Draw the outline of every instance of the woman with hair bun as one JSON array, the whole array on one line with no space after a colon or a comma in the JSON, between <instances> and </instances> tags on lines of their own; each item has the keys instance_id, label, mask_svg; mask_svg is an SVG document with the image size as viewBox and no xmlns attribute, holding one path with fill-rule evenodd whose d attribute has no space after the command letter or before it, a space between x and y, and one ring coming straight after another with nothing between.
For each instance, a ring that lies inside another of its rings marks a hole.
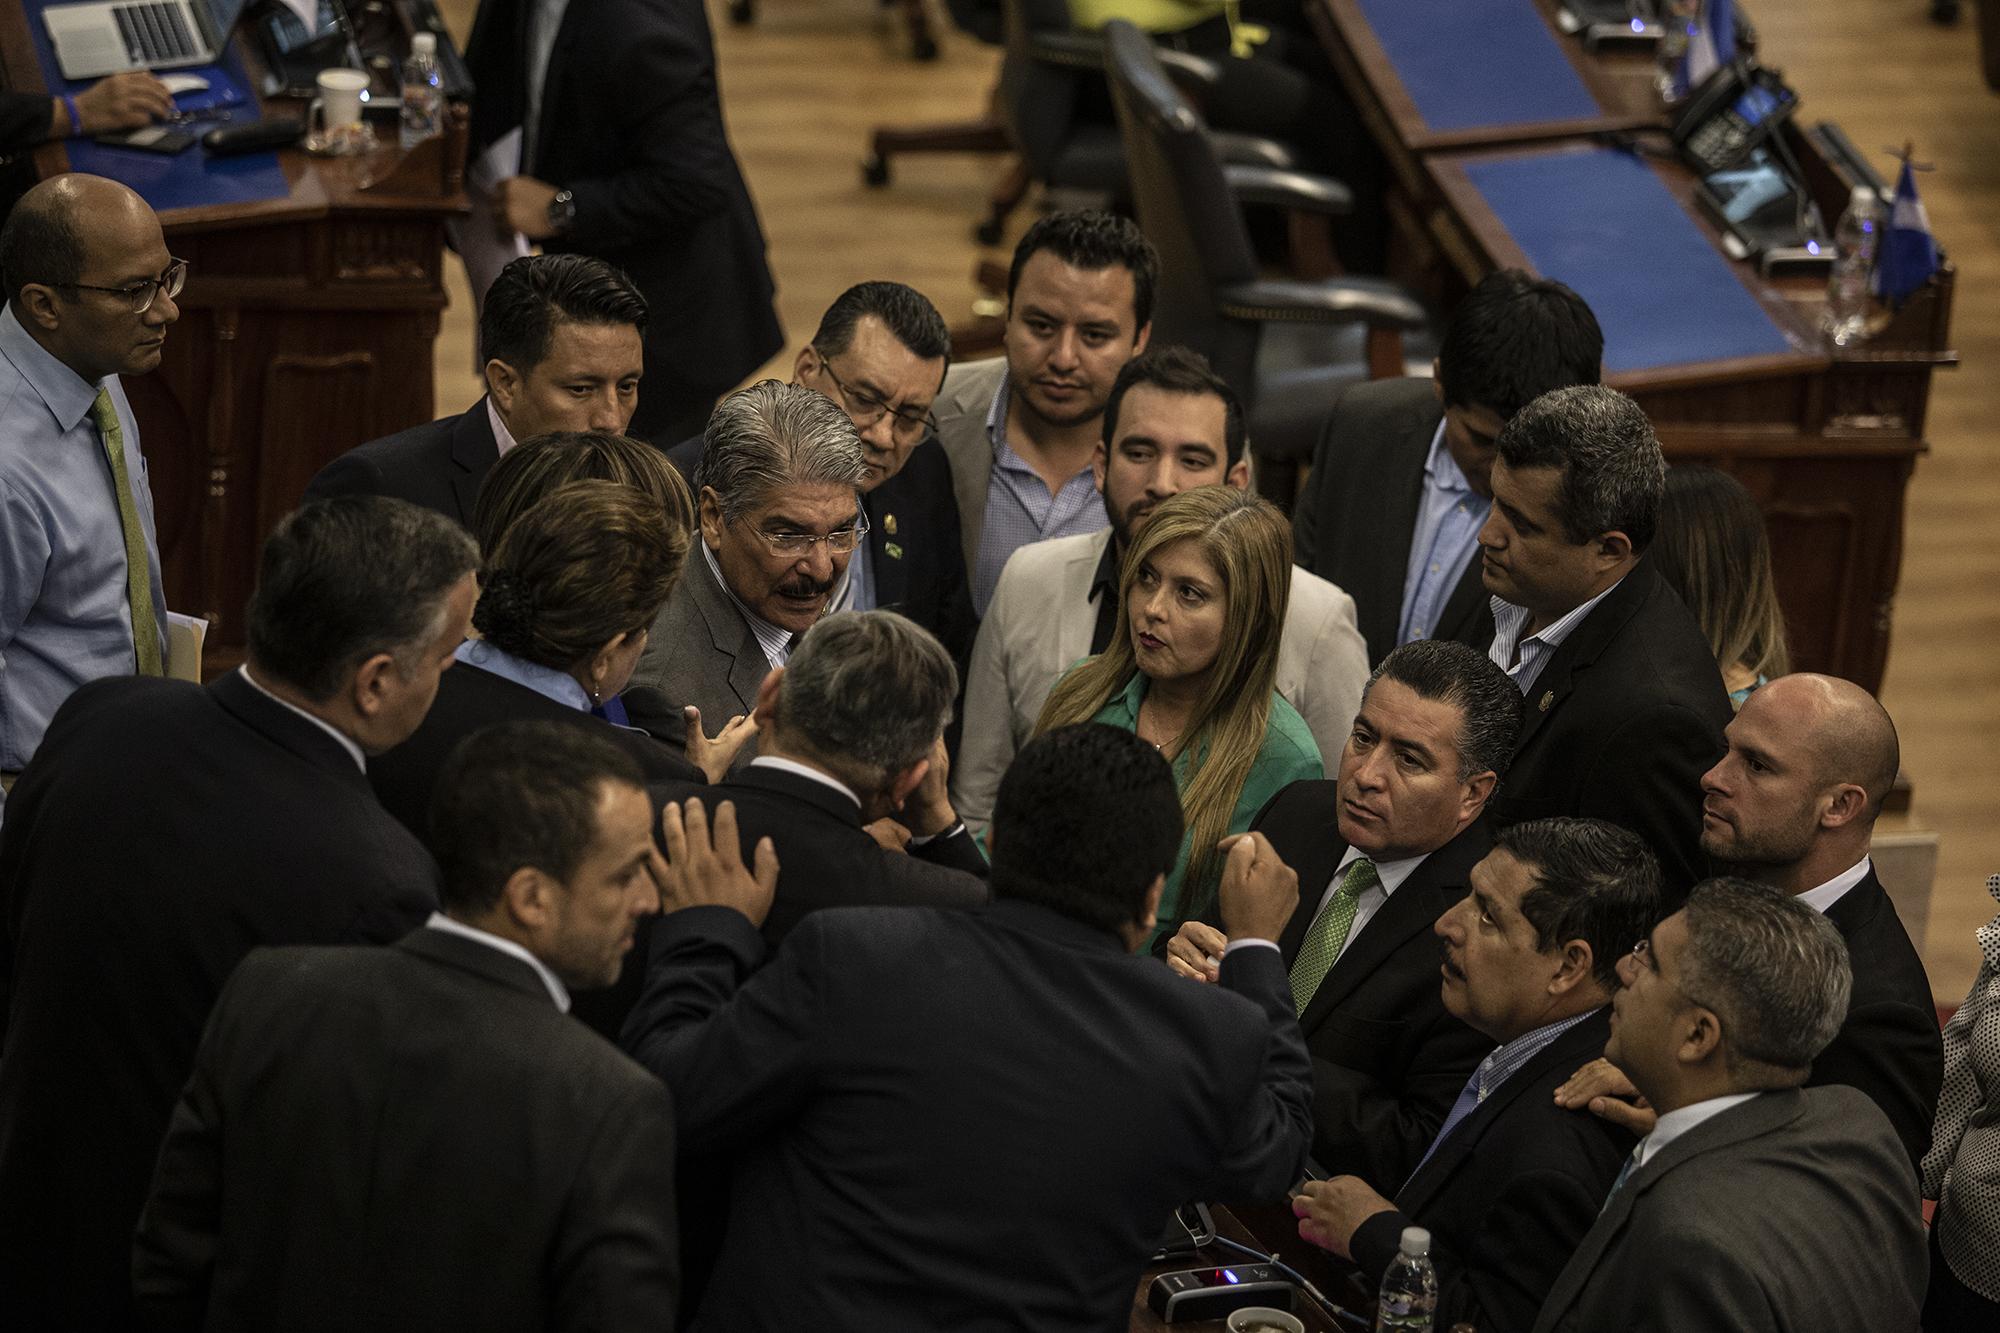
<instances>
[{"instance_id":1,"label":"woman with hair bun","mask_svg":"<svg viewBox=\"0 0 2000 1333\"><path fill-rule=\"evenodd\" d=\"M486 553L473 625L480 636L459 647L456 665L442 676L436 700L421 726L404 744L369 761L369 777L384 807L423 837L434 783L457 742L485 726L516 720L564 720L612 736L638 760L649 779L703 780L699 768L647 735L594 716L591 709L623 688L645 644L649 627L680 575L688 551L689 533L651 494L611 479L562 483L523 510Z\"/></svg>"}]
</instances>

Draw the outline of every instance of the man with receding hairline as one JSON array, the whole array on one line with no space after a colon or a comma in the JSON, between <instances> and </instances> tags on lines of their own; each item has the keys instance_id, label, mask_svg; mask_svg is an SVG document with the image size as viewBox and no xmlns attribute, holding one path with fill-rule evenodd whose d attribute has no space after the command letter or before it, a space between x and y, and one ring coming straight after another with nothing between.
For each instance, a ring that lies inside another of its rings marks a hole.
<instances>
[{"instance_id":1,"label":"man with receding hairline","mask_svg":"<svg viewBox=\"0 0 2000 1333\"><path fill-rule=\"evenodd\" d=\"M0 234L0 280L4 280L6 307L0 314L0 773L6 781L28 764L57 708L81 684L104 676L164 674L166 614L153 506L137 425L119 378L157 368L187 264L171 256L154 212L129 188L99 177L71 173L46 180L24 194Z\"/></svg>"},{"instance_id":2,"label":"man with receding hairline","mask_svg":"<svg viewBox=\"0 0 2000 1333\"><path fill-rule=\"evenodd\" d=\"M1847 1084L1864 1091L1884 1110L1915 1163L1926 1152L1943 1079L1942 1043L1924 966L1876 874L1868 853L1872 829L1897 772L1899 748L1893 721L1877 700L1851 681L1804 673L1782 677L1755 691L1725 731L1727 754L1703 776L1703 850L1723 869L1778 888L1818 910L1839 929L1854 965L1853 995L1839 1032L1812 1063L1810 1085ZM1629 1104L1630 1086L1617 1071L1599 1060L1563 1089L1568 1105L1584 1106L1643 1132L1652 1112Z\"/></svg>"}]
</instances>

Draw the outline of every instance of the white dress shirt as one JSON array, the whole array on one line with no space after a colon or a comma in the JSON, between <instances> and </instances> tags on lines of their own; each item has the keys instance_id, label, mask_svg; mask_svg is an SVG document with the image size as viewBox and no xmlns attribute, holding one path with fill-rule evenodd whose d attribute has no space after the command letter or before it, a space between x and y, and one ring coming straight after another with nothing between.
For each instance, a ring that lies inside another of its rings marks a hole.
<instances>
[{"instance_id":1,"label":"white dress shirt","mask_svg":"<svg viewBox=\"0 0 2000 1333\"><path fill-rule=\"evenodd\" d=\"M500 415L490 393L486 399L485 404L490 428L496 443L497 456L504 456L517 445L517 441Z\"/></svg>"},{"instance_id":2,"label":"white dress shirt","mask_svg":"<svg viewBox=\"0 0 2000 1333\"><path fill-rule=\"evenodd\" d=\"M784 666L788 659L795 632L761 618L739 599L729 585L712 550L705 541L697 540L698 544L713 576L725 595L743 617L764 654L771 670Z\"/></svg>"},{"instance_id":3,"label":"white dress shirt","mask_svg":"<svg viewBox=\"0 0 2000 1333\"><path fill-rule=\"evenodd\" d=\"M1755 1091L1717 1097L1688 1105L1660 1116L1654 1128L1635 1148L1635 1165L1640 1168L1676 1139L1708 1120L1761 1094Z\"/></svg>"},{"instance_id":4,"label":"white dress shirt","mask_svg":"<svg viewBox=\"0 0 2000 1333\"><path fill-rule=\"evenodd\" d=\"M1426 858L1428 854L1394 861L1374 861L1379 885L1372 885L1358 896L1354 916L1340 950L1333 960L1335 964L1358 937L1367 923ZM1323 911L1350 865L1366 854L1350 846L1319 897L1314 916ZM1233 942L1224 949L1224 957L1239 944L1248 945L1268 944L1277 948L1276 941L1242 940Z\"/></svg>"},{"instance_id":5,"label":"white dress shirt","mask_svg":"<svg viewBox=\"0 0 2000 1333\"><path fill-rule=\"evenodd\" d=\"M568 1013L571 1003L570 996L560 979L534 954L516 942L471 926L434 911L426 922L426 927L472 940L525 962L534 970L543 983L558 1011Z\"/></svg>"},{"instance_id":6,"label":"white dress shirt","mask_svg":"<svg viewBox=\"0 0 2000 1333\"><path fill-rule=\"evenodd\" d=\"M1798 895L1799 899L1823 915L1843 896L1866 877L1872 866L1872 858L1864 857L1860 862L1841 874L1812 889Z\"/></svg>"},{"instance_id":7,"label":"white dress shirt","mask_svg":"<svg viewBox=\"0 0 2000 1333\"><path fill-rule=\"evenodd\" d=\"M353 759L359 769L366 771L365 754L354 740L321 718L278 696L255 679L245 665L238 668L238 675L261 695L317 727L336 740Z\"/></svg>"}]
</instances>

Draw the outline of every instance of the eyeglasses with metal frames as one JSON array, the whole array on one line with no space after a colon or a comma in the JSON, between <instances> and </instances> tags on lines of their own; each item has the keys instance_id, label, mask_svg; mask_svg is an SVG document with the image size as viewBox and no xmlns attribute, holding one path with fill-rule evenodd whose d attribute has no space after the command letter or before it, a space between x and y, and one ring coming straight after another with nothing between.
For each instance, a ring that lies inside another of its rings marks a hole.
<instances>
[{"instance_id":1,"label":"eyeglasses with metal frames","mask_svg":"<svg viewBox=\"0 0 2000 1333\"><path fill-rule=\"evenodd\" d=\"M188 261L174 257L168 267L157 277L123 287L111 287L78 283L51 284L76 290L93 291L119 296L125 300L132 314L141 315L146 314L163 291L170 299L177 297L183 289L188 268Z\"/></svg>"},{"instance_id":2,"label":"eyeglasses with metal frames","mask_svg":"<svg viewBox=\"0 0 2000 1333\"><path fill-rule=\"evenodd\" d=\"M815 347L814 351L823 370L834 383L842 398L844 406L857 429L869 429L886 414L894 418L892 433L902 443L912 443L937 430L937 423L931 412L914 413L909 409L891 410L887 403L868 390L848 385L832 367L828 357Z\"/></svg>"}]
</instances>

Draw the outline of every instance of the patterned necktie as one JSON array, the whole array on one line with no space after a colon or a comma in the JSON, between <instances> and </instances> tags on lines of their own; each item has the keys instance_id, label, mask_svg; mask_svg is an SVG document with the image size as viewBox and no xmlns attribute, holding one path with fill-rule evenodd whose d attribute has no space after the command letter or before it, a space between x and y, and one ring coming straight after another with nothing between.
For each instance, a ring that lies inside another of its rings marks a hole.
<instances>
[{"instance_id":1,"label":"patterned necktie","mask_svg":"<svg viewBox=\"0 0 2000 1333\"><path fill-rule=\"evenodd\" d=\"M1380 881L1373 863L1363 856L1351 864L1332 895L1313 920L1289 972L1290 987L1297 1012L1302 1015L1313 995L1341 952L1354 920L1359 897L1368 889L1379 886Z\"/></svg>"},{"instance_id":2,"label":"patterned necktie","mask_svg":"<svg viewBox=\"0 0 2000 1333\"><path fill-rule=\"evenodd\" d=\"M1639 1164L1639 1149L1636 1145L1634 1149L1627 1158L1606 1196L1604 1203L1600 1209L1600 1217L1609 1207L1611 1202L1624 1186Z\"/></svg>"},{"instance_id":3,"label":"patterned necktie","mask_svg":"<svg viewBox=\"0 0 2000 1333\"><path fill-rule=\"evenodd\" d=\"M108 389L100 388L91 407L91 416L99 432L110 467L122 531L127 570L126 587L135 647L137 674L151 676L163 675L159 630L153 604L148 552L124 453L122 429Z\"/></svg>"}]
</instances>

